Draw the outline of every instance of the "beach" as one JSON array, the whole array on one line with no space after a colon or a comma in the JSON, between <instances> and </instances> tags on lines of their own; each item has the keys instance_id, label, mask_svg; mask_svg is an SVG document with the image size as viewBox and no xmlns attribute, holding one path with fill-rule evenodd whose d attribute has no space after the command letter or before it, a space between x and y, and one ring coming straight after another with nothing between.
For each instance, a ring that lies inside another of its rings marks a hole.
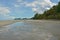
<instances>
[{"instance_id":1,"label":"beach","mask_svg":"<svg viewBox=\"0 0 60 40\"><path fill-rule=\"evenodd\" d=\"M54 20L8 20L4 21L0 21L0 40L60 40L60 21Z\"/></svg>"},{"instance_id":2,"label":"beach","mask_svg":"<svg viewBox=\"0 0 60 40\"><path fill-rule=\"evenodd\" d=\"M0 27L3 26L9 25L17 22L27 22L25 23L30 22L37 22L35 23L39 22L38 23L44 22L48 23L47 22L55 23L53 22L60 23L60 21L56 20L4 20L2 21L1 19L0 23Z\"/></svg>"},{"instance_id":3,"label":"beach","mask_svg":"<svg viewBox=\"0 0 60 40\"><path fill-rule=\"evenodd\" d=\"M12 24L20 21L18 20L4 20L2 21L1 19L0 23L0 27Z\"/></svg>"}]
</instances>

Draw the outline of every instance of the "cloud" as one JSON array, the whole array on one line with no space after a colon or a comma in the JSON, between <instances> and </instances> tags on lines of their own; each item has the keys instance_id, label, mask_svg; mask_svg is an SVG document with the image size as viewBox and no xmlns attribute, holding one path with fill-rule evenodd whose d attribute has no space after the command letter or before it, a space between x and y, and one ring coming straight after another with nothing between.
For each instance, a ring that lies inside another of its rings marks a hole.
<instances>
[{"instance_id":1,"label":"cloud","mask_svg":"<svg viewBox=\"0 0 60 40\"><path fill-rule=\"evenodd\" d=\"M36 12L42 13L46 10L50 8L54 5L55 5L57 4L53 3L49 0L36 0L30 3L27 3L26 5L27 7L31 7L33 11L38 11Z\"/></svg>"},{"instance_id":2,"label":"cloud","mask_svg":"<svg viewBox=\"0 0 60 40\"><path fill-rule=\"evenodd\" d=\"M56 3L51 2L50 0L35 0L33 2L27 2L27 1L19 0L17 1L19 4L25 5L26 7L31 7L32 8L32 11L36 11L36 12L43 13L46 10L50 9L53 5L56 5ZM19 1L19 2L18 1Z\"/></svg>"},{"instance_id":3,"label":"cloud","mask_svg":"<svg viewBox=\"0 0 60 40\"><path fill-rule=\"evenodd\" d=\"M8 15L4 15L0 14L0 20L10 20L15 18L15 17Z\"/></svg>"},{"instance_id":4,"label":"cloud","mask_svg":"<svg viewBox=\"0 0 60 40\"><path fill-rule=\"evenodd\" d=\"M16 17L8 15L5 15L3 16L9 20L14 19Z\"/></svg>"},{"instance_id":5,"label":"cloud","mask_svg":"<svg viewBox=\"0 0 60 40\"><path fill-rule=\"evenodd\" d=\"M15 17L9 15L11 11L10 10L8 7L0 7L0 18L6 19L10 20L8 19L14 19Z\"/></svg>"},{"instance_id":6,"label":"cloud","mask_svg":"<svg viewBox=\"0 0 60 40\"><path fill-rule=\"evenodd\" d=\"M37 11L37 9L36 8L32 8L32 10Z\"/></svg>"},{"instance_id":7,"label":"cloud","mask_svg":"<svg viewBox=\"0 0 60 40\"><path fill-rule=\"evenodd\" d=\"M8 7L0 7L0 14L6 14L10 13L10 9L9 11Z\"/></svg>"},{"instance_id":8,"label":"cloud","mask_svg":"<svg viewBox=\"0 0 60 40\"><path fill-rule=\"evenodd\" d=\"M17 8L21 6L17 4L15 4L15 5L13 6Z\"/></svg>"},{"instance_id":9,"label":"cloud","mask_svg":"<svg viewBox=\"0 0 60 40\"><path fill-rule=\"evenodd\" d=\"M17 2L22 2L24 0L17 0Z\"/></svg>"}]
</instances>

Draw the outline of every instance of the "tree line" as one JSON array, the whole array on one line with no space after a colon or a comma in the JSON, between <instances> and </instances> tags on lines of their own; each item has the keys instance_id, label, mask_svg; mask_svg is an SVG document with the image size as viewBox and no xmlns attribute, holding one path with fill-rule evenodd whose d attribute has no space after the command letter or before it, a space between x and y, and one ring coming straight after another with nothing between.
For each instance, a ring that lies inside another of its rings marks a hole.
<instances>
[{"instance_id":1,"label":"tree line","mask_svg":"<svg viewBox=\"0 0 60 40\"><path fill-rule=\"evenodd\" d=\"M48 10L43 12L43 14L37 13L31 18L34 19L60 19L60 1L58 4L53 6L53 7Z\"/></svg>"}]
</instances>

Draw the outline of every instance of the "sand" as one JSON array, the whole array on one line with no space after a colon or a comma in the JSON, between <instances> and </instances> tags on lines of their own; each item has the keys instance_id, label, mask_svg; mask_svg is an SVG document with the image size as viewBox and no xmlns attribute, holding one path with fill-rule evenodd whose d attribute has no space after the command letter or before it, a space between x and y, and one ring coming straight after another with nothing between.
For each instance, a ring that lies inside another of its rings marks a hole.
<instances>
[{"instance_id":1,"label":"sand","mask_svg":"<svg viewBox=\"0 0 60 40\"><path fill-rule=\"evenodd\" d=\"M0 27L12 24L18 22L39 22L37 23L46 22L44 23L50 22L55 23L55 22L56 21L57 24L58 23L60 23L60 21L57 21L55 19L55 21L52 20L53 21L49 20L2 20L4 21L0 20Z\"/></svg>"},{"instance_id":2,"label":"sand","mask_svg":"<svg viewBox=\"0 0 60 40\"><path fill-rule=\"evenodd\" d=\"M0 21L0 27L4 26L15 23L15 22L19 22L19 20L2 20L4 21Z\"/></svg>"}]
</instances>

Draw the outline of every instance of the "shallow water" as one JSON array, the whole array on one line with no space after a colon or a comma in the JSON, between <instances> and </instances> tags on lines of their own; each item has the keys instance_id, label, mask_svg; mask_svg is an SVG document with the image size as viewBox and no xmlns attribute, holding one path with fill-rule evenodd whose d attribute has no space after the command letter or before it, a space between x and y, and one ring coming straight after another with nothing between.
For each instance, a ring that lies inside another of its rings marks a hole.
<instances>
[{"instance_id":1,"label":"shallow water","mask_svg":"<svg viewBox=\"0 0 60 40\"><path fill-rule=\"evenodd\" d=\"M19 22L6 26L0 28L0 40L59 40L60 36L60 28L59 30L60 26L60 23L54 22L56 23L48 22Z\"/></svg>"}]
</instances>

